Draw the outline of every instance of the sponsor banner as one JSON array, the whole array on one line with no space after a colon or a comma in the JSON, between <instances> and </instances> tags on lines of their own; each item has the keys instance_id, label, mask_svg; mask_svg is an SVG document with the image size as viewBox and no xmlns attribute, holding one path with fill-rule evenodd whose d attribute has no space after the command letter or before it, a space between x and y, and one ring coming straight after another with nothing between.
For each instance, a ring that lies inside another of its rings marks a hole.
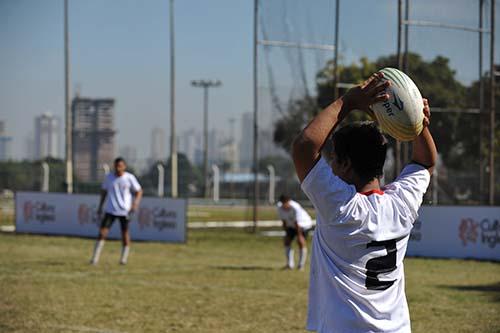
<instances>
[{"instance_id":1,"label":"sponsor banner","mask_svg":"<svg viewBox=\"0 0 500 333\"><path fill-rule=\"evenodd\" d=\"M414 225L408 246L407 254L411 256L420 256L454 258L467 258L484 259L500 261L500 207L480 207L440 206L436 207L424 206L419 210L419 217Z\"/></svg>"},{"instance_id":2,"label":"sponsor banner","mask_svg":"<svg viewBox=\"0 0 500 333\"><path fill-rule=\"evenodd\" d=\"M97 212L99 201L99 195L88 195L33 192L16 192L16 232L80 236L89 237L97 237L100 222ZM144 197L141 202L139 210L132 214L129 227L132 239L148 241L186 242L186 199L175 199ZM121 238L119 222L117 219L110 230L109 238Z\"/></svg>"}]
</instances>

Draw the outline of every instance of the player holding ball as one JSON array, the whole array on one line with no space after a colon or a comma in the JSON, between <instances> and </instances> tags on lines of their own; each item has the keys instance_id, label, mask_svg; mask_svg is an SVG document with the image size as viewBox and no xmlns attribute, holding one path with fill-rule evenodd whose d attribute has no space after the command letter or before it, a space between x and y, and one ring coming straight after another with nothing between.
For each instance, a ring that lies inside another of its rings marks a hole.
<instances>
[{"instance_id":1,"label":"player holding ball","mask_svg":"<svg viewBox=\"0 0 500 333\"><path fill-rule=\"evenodd\" d=\"M430 110L427 100L423 99L423 110L406 108L400 102L393 106L392 83L379 72L360 85L353 88L316 116L295 139L293 147L293 159L302 188L316 209L317 221L312 248L307 329L322 332L411 332L410 319L405 293L405 282L403 262L411 230L416 219L437 158L437 151L429 129ZM386 156L387 142L374 122L359 122L347 124L335 131L340 122L354 109L373 115L372 106L382 102L390 105L391 113L402 112L423 112L422 128L414 136L412 142L412 160L402 171L395 181L382 187L380 183ZM330 164L320 154L327 140L332 140L332 151L327 154L333 160Z\"/></svg>"}]
</instances>

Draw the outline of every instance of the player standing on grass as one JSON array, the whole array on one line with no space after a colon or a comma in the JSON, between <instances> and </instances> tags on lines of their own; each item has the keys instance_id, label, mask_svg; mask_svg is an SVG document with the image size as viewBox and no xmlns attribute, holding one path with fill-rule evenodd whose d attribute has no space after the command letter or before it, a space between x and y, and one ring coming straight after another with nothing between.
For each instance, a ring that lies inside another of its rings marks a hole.
<instances>
[{"instance_id":1,"label":"player standing on grass","mask_svg":"<svg viewBox=\"0 0 500 333\"><path fill-rule=\"evenodd\" d=\"M105 202L104 215L102 219L98 239L95 245L94 252L91 260L91 264L97 264L108 233L115 219L120 221L123 245L121 255L120 264L124 265L127 263L130 246L130 235L128 226L131 214L137 210L142 196L142 189L135 176L126 171L127 166L123 158L117 157L114 162L114 172L107 174L102 186L101 195L98 211L98 215L102 217L102 209Z\"/></svg>"},{"instance_id":2,"label":"player standing on grass","mask_svg":"<svg viewBox=\"0 0 500 333\"><path fill-rule=\"evenodd\" d=\"M312 227L312 222L311 218L304 208L298 203L286 195L281 195L278 202L278 214L283 223L283 228L286 233L284 240L286 263L285 269L293 269L295 265L293 251L291 244L296 236L300 252L298 268L299 270L303 270L305 266L307 258L307 246L306 242L308 233Z\"/></svg>"},{"instance_id":3,"label":"player standing on grass","mask_svg":"<svg viewBox=\"0 0 500 333\"><path fill-rule=\"evenodd\" d=\"M411 332L409 312L406 300L403 262L411 230L426 191L437 155L436 148L428 128L430 115L429 103L424 98L424 130L412 142L413 151L412 162L406 166L395 181L381 188L379 180L381 176L386 155L386 141L376 126L370 122L348 124L332 135L333 147L331 166L321 156L321 150L330 135L347 114L356 108L371 114L370 105L388 99L385 89L390 85L389 81L382 82L383 74L377 73L362 84L353 88L315 117L295 140L293 148L294 163L302 188L316 208L317 220L312 250L307 329L322 332Z\"/></svg>"}]
</instances>

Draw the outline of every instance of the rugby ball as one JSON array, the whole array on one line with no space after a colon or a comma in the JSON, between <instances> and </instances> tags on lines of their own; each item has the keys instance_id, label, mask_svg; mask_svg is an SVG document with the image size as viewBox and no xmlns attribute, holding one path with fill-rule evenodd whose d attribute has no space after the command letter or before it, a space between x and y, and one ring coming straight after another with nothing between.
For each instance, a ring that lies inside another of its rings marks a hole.
<instances>
[{"instance_id":1,"label":"rugby ball","mask_svg":"<svg viewBox=\"0 0 500 333\"><path fill-rule=\"evenodd\" d=\"M404 73L396 69L387 67L381 70L384 75L384 80L391 80L391 85L387 88L386 93L390 96L387 101L377 103L371 106L377 120L382 130L394 138L400 141L411 141L420 134L423 129L423 121L424 117L423 110L424 107L421 94L414 82Z\"/></svg>"}]
</instances>

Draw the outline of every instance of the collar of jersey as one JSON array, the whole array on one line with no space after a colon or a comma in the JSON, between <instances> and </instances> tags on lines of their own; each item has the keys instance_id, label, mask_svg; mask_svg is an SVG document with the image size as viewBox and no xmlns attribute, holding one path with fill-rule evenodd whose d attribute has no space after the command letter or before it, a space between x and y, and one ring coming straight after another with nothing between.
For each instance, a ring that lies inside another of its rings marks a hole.
<instances>
[{"instance_id":1,"label":"collar of jersey","mask_svg":"<svg viewBox=\"0 0 500 333\"><path fill-rule=\"evenodd\" d=\"M375 193L376 194L383 195L384 193L384 191L375 189L373 190L372 190L364 192L359 192L360 194L368 196Z\"/></svg>"}]
</instances>

